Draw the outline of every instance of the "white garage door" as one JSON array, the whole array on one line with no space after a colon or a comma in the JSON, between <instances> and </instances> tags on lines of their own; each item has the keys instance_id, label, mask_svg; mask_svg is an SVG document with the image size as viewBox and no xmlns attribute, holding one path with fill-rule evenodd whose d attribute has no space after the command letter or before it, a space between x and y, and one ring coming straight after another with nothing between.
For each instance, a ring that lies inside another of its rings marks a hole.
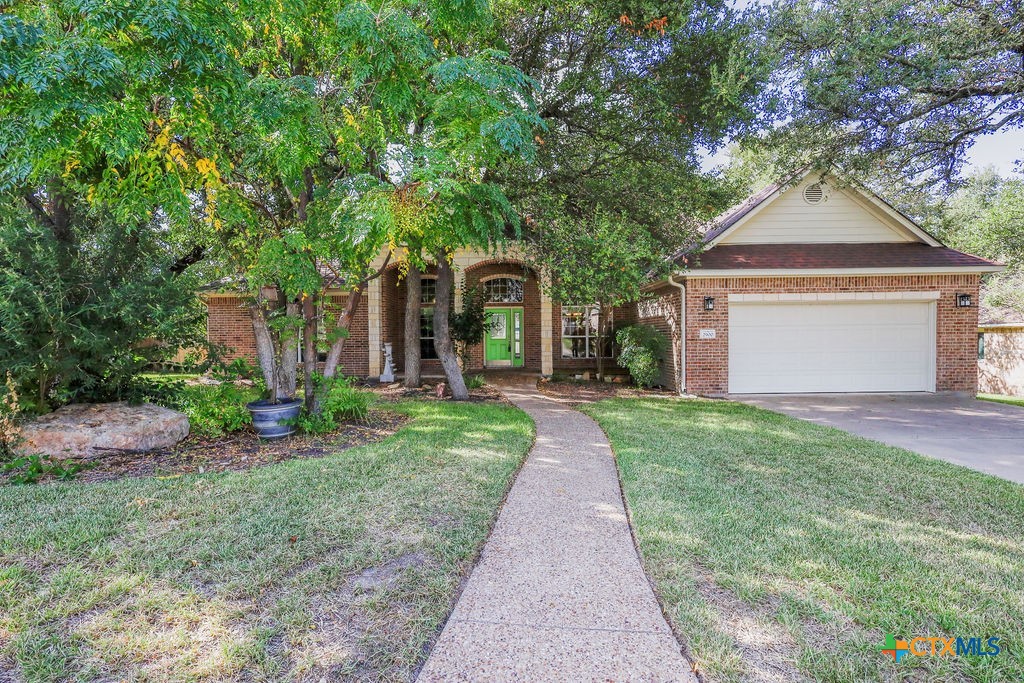
<instances>
[{"instance_id":1,"label":"white garage door","mask_svg":"<svg viewBox=\"0 0 1024 683\"><path fill-rule=\"evenodd\" d=\"M935 302L887 302L806 303L767 303L729 302L729 389L731 393L874 392L935 391Z\"/></svg>"}]
</instances>

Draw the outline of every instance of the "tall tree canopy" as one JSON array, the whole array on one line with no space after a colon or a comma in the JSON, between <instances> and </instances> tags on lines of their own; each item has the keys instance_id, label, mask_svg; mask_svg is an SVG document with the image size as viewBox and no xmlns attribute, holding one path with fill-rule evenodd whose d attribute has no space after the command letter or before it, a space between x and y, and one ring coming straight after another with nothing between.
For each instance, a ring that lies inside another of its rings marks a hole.
<instances>
[{"instance_id":1,"label":"tall tree canopy","mask_svg":"<svg viewBox=\"0 0 1024 683\"><path fill-rule=\"evenodd\" d=\"M608 266L605 243L612 243L635 256L628 266L629 285L618 277L620 290L634 296L649 270L661 268L664 258L692 235L684 218L708 216L734 199L718 182L700 173L700 154L753 122L762 103L759 92L766 73L751 26L723 1L615 3L602 0L499 2L499 26L514 63L536 83L537 107L546 129L538 132L537 164L527 168L512 164L498 170L525 219L526 235L535 260L563 285L555 292L561 298L592 304L593 292L572 285Z\"/></svg>"},{"instance_id":2,"label":"tall tree canopy","mask_svg":"<svg viewBox=\"0 0 1024 683\"><path fill-rule=\"evenodd\" d=\"M1019 2L976 0L885 0L864 3L857 0L778 0L768 27L779 60L777 89L787 95L790 106L783 111L793 120L768 140L778 154L792 161L800 158L839 163L863 176L895 173L929 182L955 183L969 147L981 135L1024 126L1024 21Z\"/></svg>"},{"instance_id":3,"label":"tall tree canopy","mask_svg":"<svg viewBox=\"0 0 1024 683\"><path fill-rule=\"evenodd\" d=\"M3 126L0 130L0 153L8 161L2 189L20 194L44 222L63 206L60 196L71 193L125 221L159 215L183 242L205 247L247 289L262 369L274 394L295 391L294 362L300 315L307 351L312 350L328 312L318 307L328 287L349 287L348 307L334 323L325 375L336 368L346 329L380 250L414 240L441 257L464 243L487 244L499 237L510 218L509 203L484 174L504 157L530 154L535 123L527 80L484 40L492 20L487 2L394 1L281 3L274 0L226 2L155 0L137 8L110 1L55 0L47 3L15 2L2 27ZM311 363L306 366L306 387L312 388Z\"/></svg>"},{"instance_id":4,"label":"tall tree canopy","mask_svg":"<svg viewBox=\"0 0 1024 683\"><path fill-rule=\"evenodd\" d=\"M1019 177L1004 178L990 168L970 174L963 187L931 211L931 227L949 244L959 249L1004 263L1007 267L1004 272L986 278L984 289L985 304L998 316L998 311L1012 312L1016 316L1024 316L1024 181Z\"/></svg>"}]
</instances>

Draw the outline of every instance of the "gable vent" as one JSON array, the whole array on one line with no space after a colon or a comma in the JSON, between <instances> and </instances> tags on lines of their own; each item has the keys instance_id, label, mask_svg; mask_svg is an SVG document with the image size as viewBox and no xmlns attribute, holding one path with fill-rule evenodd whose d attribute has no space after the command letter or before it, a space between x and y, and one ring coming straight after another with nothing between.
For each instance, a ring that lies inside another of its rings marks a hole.
<instances>
[{"instance_id":1,"label":"gable vent","mask_svg":"<svg viewBox=\"0 0 1024 683\"><path fill-rule=\"evenodd\" d=\"M825 197L824 189L821 183L815 183L806 186L803 191L803 198L806 203L814 205L821 203Z\"/></svg>"}]
</instances>

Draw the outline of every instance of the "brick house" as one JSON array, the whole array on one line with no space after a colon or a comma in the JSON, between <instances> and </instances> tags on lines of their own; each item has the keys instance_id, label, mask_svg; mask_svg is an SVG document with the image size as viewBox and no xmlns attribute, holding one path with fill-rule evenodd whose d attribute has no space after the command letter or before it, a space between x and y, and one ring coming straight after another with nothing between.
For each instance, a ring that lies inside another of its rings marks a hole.
<instances>
[{"instance_id":1,"label":"brick house","mask_svg":"<svg viewBox=\"0 0 1024 683\"><path fill-rule=\"evenodd\" d=\"M714 395L749 393L857 392L975 392L978 384L977 362L978 294L981 275L1000 270L997 264L947 248L909 219L869 192L838 183L814 171L790 183L769 187L718 218L708 229L699 248L677 253L678 271L648 287L648 299L607 312L609 328L638 322L660 328L673 343L662 364L662 383L683 393ZM460 307L462 281L484 289L491 331L469 351L468 370L512 367L547 375L595 370L599 353L614 367L611 344L597 336L600 312L594 306L567 306L551 300L540 285L539 274L524 264L513 245L497 253L456 252L456 308ZM382 372L382 344L391 343L397 373L402 371L405 287L394 263L370 284L346 345L342 371L351 375L377 377ZM209 295L209 340L232 348L237 355L253 355L252 330L239 300L231 295ZM425 273L420 307L424 375L441 374L432 349L433 273ZM339 292L332 300L341 304L346 293Z\"/></svg>"}]
</instances>

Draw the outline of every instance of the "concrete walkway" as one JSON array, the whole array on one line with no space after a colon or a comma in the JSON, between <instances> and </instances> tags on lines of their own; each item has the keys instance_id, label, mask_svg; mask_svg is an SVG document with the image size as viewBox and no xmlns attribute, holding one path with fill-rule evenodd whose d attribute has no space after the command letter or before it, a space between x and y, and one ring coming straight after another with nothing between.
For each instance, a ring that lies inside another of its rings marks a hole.
<instances>
[{"instance_id":1,"label":"concrete walkway","mask_svg":"<svg viewBox=\"0 0 1024 683\"><path fill-rule=\"evenodd\" d=\"M535 419L538 440L514 484L480 559L418 679L422 683L438 681L695 681L690 666L663 617L633 546L610 446L602 431L591 419L542 396L531 384L502 388L509 399Z\"/></svg>"}]
</instances>

